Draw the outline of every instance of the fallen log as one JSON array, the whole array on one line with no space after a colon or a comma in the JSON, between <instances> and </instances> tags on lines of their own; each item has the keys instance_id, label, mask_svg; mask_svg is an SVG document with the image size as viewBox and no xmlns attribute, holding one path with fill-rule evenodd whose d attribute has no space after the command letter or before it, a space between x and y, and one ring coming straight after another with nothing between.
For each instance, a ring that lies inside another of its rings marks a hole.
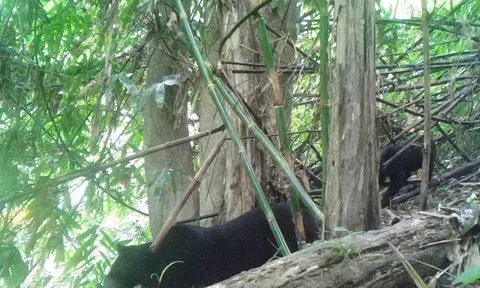
<instances>
[{"instance_id":1,"label":"fallen log","mask_svg":"<svg viewBox=\"0 0 480 288\"><path fill-rule=\"evenodd\" d=\"M240 274L209 287L215 288L268 287L368 287L415 287L399 258L388 244L392 244L399 249L404 256L423 279L436 274L437 270L431 267L442 269L448 266L447 251L450 244L458 240L455 221L450 221L446 219L416 214L414 218L380 230L352 234L339 239L318 243L285 257L275 260L260 267Z\"/></svg>"}]
</instances>

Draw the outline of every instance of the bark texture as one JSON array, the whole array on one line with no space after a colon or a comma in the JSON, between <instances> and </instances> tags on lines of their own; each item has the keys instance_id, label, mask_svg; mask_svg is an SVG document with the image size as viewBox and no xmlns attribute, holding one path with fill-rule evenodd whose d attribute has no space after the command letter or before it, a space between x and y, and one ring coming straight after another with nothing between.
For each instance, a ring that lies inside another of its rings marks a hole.
<instances>
[{"instance_id":1,"label":"bark texture","mask_svg":"<svg viewBox=\"0 0 480 288\"><path fill-rule=\"evenodd\" d=\"M240 165L240 159L235 147L231 141L227 141L212 165L200 187L200 210L202 215L212 213L219 212L219 216L206 221L202 221L203 225L208 226L225 222L248 211L252 205L253 199L249 183ZM206 32L206 51L209 59L213 65L217 65L221 58L219 47L220 41L224 36L246 12L246 3L241 3L237 7L235 1L225 1L223 6L218 2L212 2L208 12L211 16L206 26L210 28ZM197 110L199 115L200 123L200 130L210 129L223 123L207 90L203 89ZM234 51L241 44L250 46L254 41L250 27L246 25L238 30L226 43L223 49L225 55L238 55ZM201 139L199 153L202 163L216 141L217 136ZM241 128L240 122L231 109L227 109L235 121L237 128ZM248 78L243 80L244 86L252 85ZM236 130L241 134L241 129Z\"/></svg>"},{"instance_id":2,"label":"bark texture","mask_svg":"<svg viewBox=\"0 0 480 288\"><path fill-rule=\"evenodd\" d=\"M375 29L374 0L360 0L358 1L335 1L335 7L337 23L337 41L336 56L332 92L332 114L330 130L329 163L326 204L326 223L328 230L332 230L336 227L341 226L351 231L364 231L376 229L380 227L378 192L378 168L379 164L378 143L375 126L376 107L375 98Z\"/></svg>"},{"instance_id":3,"label":"bark texture","mask_svg":"<svg viewBox=\"0 0 480 288\"><path fill-rule=\"evenodd\" d=\"M231 142L227 141L209 171L200 188L200 210L202 215L211 213L220 212L219 217L206 221L202 221L202 225L209 226L216 223L222 223L238 216L251 209L254 204L254 196L248 179L242 167L237 150ZM208 15L210 15L207 25L210 29L207 33L205 42L207 55L213 65L217 65L220 59L231 61L249 63L263 63L256 33L255 23L248 21L226 42L220 58L219 47L220 41L241 18L251 10L250 1L235 0L221 2L215 1L210 4ZM260 121L259 125L269 133L276 133L275 123L272 94L265 75L259 74L236 74L229 72L233 69L246 69L243 65L225 65L229 80L236 90L251 107ZM282 0L281 8L274 12L269 5L261 11L268 23L295 41L296 1ZM262 147L253 139L246 139L244 143L262 187L266 191L268 180L274 177L281 177L265 153ZM221 120L205 88L200 99L197 111L200 121L200 131L221 125ZM270 42L275 43L273 47L278 54L278 64L285 65L294 60L294 51L286 43L285 38L284 41ZM210 139L201 139L200 144L200 158L202 162L216 141L215 136ZM280 78L285 99L289 99L293 80L285 76ZM250 136L248 130L235 115L233 111L229 110L236 123L237 132L242 136Z\"/></svg>"},{"instance_id":4,"label":"bark texture","mask_svg":"<svg viewBox=\"0 0 480 288\"><path fill-rule=\"evenodd\" d=\"M354 288L415 287L399 258L388 244L395 245L423 279L433 275L438 271L416 261L423 262L442 269L448 266L447 253L450 245L448 241L440 242L453 238L453 226L449 220L416 215L413 219L401 222L395 225L382 230L371 231L321 243L316 243L305 249L269 263L259 268L248 271L209 287L216 288L226 287L233 288L247 287L252 288L258 287L267 288L280 287L284 288L295 287L333 287Z\"/></svg>"},{"instance_id":5,"label":"bark texture","mask_svg":"<svg viewBox=\"0 0 480 288\"><path fill-rule=\"evenodd\" d=\"M193 154L190 142L145 157L146 178L148 187L148 205L151 231L153 235L157 234L170 211L180 199L193 175ZM180 138L188 136L187 97L183 90L176 87L166 87L165 102L162 108L155 102L155 95L148 100L144 107L144 137L145 149ZM154 51L148 67L146 83L148 87L159 82L165 76L180 73L174 69L176 62L172 59L181 59L185 56L180 56L183 51L178 43L173 43L166 41L155 41ZM181 220L198 216L198 190L190 198L176 220ZM170 185L158 192L158 181L161 170L172 169L175 180L177 193L175 196ZM172 55L169 51L173 51L178 54ZM163 22L167 20L162 17ZM170 15L164 13L161 15Z\"/></svg>"}]
</instances>

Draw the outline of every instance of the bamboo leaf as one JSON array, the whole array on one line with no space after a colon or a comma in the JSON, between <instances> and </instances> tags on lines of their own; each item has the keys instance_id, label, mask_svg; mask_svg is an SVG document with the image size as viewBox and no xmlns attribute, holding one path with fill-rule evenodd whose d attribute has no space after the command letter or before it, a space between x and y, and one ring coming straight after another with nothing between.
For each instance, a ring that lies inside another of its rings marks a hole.
<instances>
[{"instance_id":1,"label":"bamboo leaf","mask_svg":"<svg viewBox=\"0 0 480 288\"><path fill-rule=\"evenodd\" d=\"M0 244L0 274L4 280L8 287L15 287L21 284L24 280L28 274L28 268L27 264L23 260L21 254L17 247L10 244Z\"/></svg>"},{"instance_id":2,"label":"bamboo leaf","mask_svg":"<svg viewBox=\"0 0 480 288\"><path fill-rule=\"evenodd\" d=\"M468 268L468 269L464 271L457 277L455 279L452 283L454 285L462 283L463 284L471 284L475 282L480 279L480 266L473 266Z\"/></svg>"}]
</instances>

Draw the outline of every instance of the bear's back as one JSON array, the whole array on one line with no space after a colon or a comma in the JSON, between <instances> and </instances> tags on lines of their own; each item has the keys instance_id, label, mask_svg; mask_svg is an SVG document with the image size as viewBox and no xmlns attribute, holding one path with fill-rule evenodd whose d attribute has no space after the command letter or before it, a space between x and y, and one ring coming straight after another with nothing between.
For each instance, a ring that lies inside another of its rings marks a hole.
<instances>
[{"instance_id":1,"label":"bear's back","mask_svg":"<svg viewBox=\"0 0 480 288\"><path fill-rule=\"evenodd\" d=\"M193 250L197 252L188 262L193 266L187 265L187 269L192 272L191 276L203 285L207 285L219 282L247 270L263 265L277 253L276 242L269 226L268 222L261 209L256 208L228 222L209 228L191 226L187 229L195 230L200 244ZM273 204L272 209L291 253L297 251L298 249L290 207L286 204ZM318 238L318 226L310 214L304 213L307 242L312 242Z\"/></svg>"},{"instance_id":2,"label":"bear's back","mask_svg":"<svg viewBox=\"0 0 480 288\"><path fill-rule=\"evenodd\" d=\"M160 245L158 251L154 253L149 249L150 243L141 245L125 246L118 250L119 254L112 266L104 286L111 288L124 288L139 284L149 287L187 288L196 287L202 287L219 282L247 270L261 266L277 254L276 242L270 229L268 222L261 209L255 208L250 211L226 223L209 228L186 225L176 225L172 227ZM273 204L272 209L291 252L297 251L297 247L293 221L289 206L285 204ZM308 213L304 213L304 219L307 242L311 242L318 238L318 227L313 218ZM162 277L160 286L156 277L151 278L152 273Z\"/></svg>"}]
</instances>

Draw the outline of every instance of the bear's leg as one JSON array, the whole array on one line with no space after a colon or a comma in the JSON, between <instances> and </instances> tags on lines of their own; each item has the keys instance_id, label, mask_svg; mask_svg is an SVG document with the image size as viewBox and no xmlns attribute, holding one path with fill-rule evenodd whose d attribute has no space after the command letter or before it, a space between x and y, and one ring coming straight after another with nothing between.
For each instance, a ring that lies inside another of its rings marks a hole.
<instances>
[{"instance_id":1,"label":"bear's leg","mask_svg":"<svg viewBox=\"0 0 480 288\"><path fill-rule=\"evenodd\" d=\"M406 183L406 178L407 180L409 174L406 170L402 169L394 172L389 175L390 180L390 184L389 187L386 192L383 196L381 202L381 207L383 208L389 206L391 200L399 191Z\"/></svg>"}]
</instances>

